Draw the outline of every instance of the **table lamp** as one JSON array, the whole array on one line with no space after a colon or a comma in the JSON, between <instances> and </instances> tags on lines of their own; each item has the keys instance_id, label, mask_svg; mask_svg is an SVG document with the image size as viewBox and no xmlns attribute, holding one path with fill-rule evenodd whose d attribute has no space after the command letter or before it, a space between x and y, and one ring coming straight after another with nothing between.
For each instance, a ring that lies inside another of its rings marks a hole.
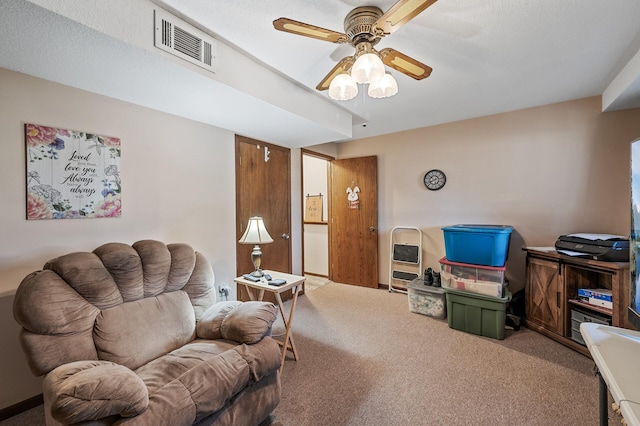
<instances>
[{"instance_id":1,"label":"table lamp","mask_svg":"<svg viewBox=\"0 0 640 426\"><path fill-rule=\"evenodd\" d=\"M251 256L255 270L250 274L257 277L261 277L264 275L261 269L260 269L262 253L259 244L269 243L273 242L273 240L267 231L265 227L263 219L260 217L254 216L249 219L246 230L239 241L242 244L255 244Z\"/></svg>"}]
</instances>

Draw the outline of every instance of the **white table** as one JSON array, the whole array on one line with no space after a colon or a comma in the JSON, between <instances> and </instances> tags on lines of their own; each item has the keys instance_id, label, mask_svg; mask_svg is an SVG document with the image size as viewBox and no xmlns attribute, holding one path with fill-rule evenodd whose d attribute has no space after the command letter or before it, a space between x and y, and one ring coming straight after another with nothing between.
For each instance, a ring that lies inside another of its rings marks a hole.
<instances>
[{"instance_id":1,"label":"white table","mask_svg":"<svg viewBox=\"0 0 640 426\"><path fill-rule=\"evenodd\" d=\"M640 332L616 327L602 325L594 323L582 323L579 329L599 371L600 381L600 425L606 425L608 421L608 406L607 386L628 425L633 426L640 426Z\"/></svg>"},{"instance_id":2,"label":"white table","mask_svg":"<svg viewBox=\"0 0 640 426\"><path fill-rule=\"evenodd\" d=\"M262 281L254 282L241 277L234 278L234 282L245 286L250 300L255 301L262 301L264 297L265 292L273 293L277 301L280 313L285 326L285 335L283 341L277 341L282 347L282 361L280 369L280 374L282 371L287 351L291 351L295 360L299 360L299 355L295 346L291 329L292 322L298 295L306 279L305 277L275 271L265 270L263 272L269 275L274 279L284 279L287 283L279 286L274 286ZM280 294L291 289L293 294L291 305L288 316L285 313L283 303Z\"/></svg>"}]
</instances>

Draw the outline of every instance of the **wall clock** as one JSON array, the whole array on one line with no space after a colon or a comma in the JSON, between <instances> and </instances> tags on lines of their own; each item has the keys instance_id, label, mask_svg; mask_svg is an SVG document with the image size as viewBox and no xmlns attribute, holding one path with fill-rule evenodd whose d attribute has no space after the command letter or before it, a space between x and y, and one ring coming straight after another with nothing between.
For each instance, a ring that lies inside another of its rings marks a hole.
<instances>
[{"instance_id":1,"label":"wall clock","mask_svg":"<svg viewBox=\"0 0 640 426\"><path fill-rule=\"evenodd\" d=\"M445 186L446 180L446 176L442 170L434 169L427 172L424 176L423 182L425 186L430 190L438 190Z\"/></svg>"}]
</instances>

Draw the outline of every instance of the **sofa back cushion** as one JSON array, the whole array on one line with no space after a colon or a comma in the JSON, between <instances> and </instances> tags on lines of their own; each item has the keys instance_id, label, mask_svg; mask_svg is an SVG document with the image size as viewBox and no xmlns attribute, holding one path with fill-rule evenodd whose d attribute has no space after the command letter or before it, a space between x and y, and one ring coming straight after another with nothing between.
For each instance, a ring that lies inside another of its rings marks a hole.
<instances>
[{"instance_id":1,"label":"sofa back cushion","mask_svg":"<svg viewBox=\"0 0 640 426\"><path fill-rule=\"evenodd\" d=\"M21 326L20 339L29 364L34 374L43 375L60 365L79 360L109 360L134 368L155 357L166 353L184 344L195 336L195 323L215 300L214 274L207 259L187 244L167 244L152 240L142 240L130 245L119 243L107 243L90 252L77 252L64 255L47 262L42 270L28 275L18 287L14 300L14 317Z\"/></svg>"},{"instance_id":2,"label":"sofa back cushion","mask_svg":"<svg viewBox=\"0 0 640 426\"><path fill-rule=\"evenodd\" d=\"M102 311L96 318L94 329L94 340L99 359L110 361L123 365L133 370L160 356L180 347L194 339L195 335L195 315L187 293L183 291L175 291L122 304Z\"/></svg>"}]
</instances>

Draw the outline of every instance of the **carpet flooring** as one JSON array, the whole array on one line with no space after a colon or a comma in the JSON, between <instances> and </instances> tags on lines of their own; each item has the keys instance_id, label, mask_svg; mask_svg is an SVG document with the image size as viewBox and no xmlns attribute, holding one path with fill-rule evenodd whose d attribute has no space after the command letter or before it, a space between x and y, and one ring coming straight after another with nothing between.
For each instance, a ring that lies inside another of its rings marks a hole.
<instances>
[{"instance_id":1,"label":"carpet flooring","mask_svg":"<svg viewBox=\"0 0 640 426\"><path fill-rule=\"evenodd\" d=\"M313 291L331 282L328 278L311 275L305 275L306 280L304 286L305 292Z\"/></svg>"},{"instance_id":2,"label":"carpet flooring","mask_svg":"<svg viewBox=\"0 0 640 426\"><path fill-rule=\"evenodd\" d=\"M558 425L594 426L598 424L598 382L592 371L593 363L590 359L526 328L517 331L506 330L504 340L497 340L450 329L446 320L438 320L408 311L407 295L386 290L362 288L329 282L299 297L293 321L293 332L300 359L295 361L288 355L282 375L282 398L280 404L261 426L420 425ZM6 421L0 422L1 426L44 425L41 406ZM274 335L283 333L283 325L280 318L274 326ZM609 409L610 424L619 424L620 418Z\"/></svg>"},{"instance_id":3,"label":"carpet flooring","mask_svg":"<svg viewBox=\"0 0 640 426\"><path fill-rule=\"evenodd\" d=\"M293 322L293 334L301 358L296 362L288 355L282 375L282 401L264 425L539 425L598 425L598 380L592 373L593 360L524 327L518 331L506 330L504 341L482 337L449 328L446 320L438 320L408 311L407 295L380 290L330 283L299 298ZM609 411L612 424L619 423L620 417Z\"/></svg>"}]
</instances>

